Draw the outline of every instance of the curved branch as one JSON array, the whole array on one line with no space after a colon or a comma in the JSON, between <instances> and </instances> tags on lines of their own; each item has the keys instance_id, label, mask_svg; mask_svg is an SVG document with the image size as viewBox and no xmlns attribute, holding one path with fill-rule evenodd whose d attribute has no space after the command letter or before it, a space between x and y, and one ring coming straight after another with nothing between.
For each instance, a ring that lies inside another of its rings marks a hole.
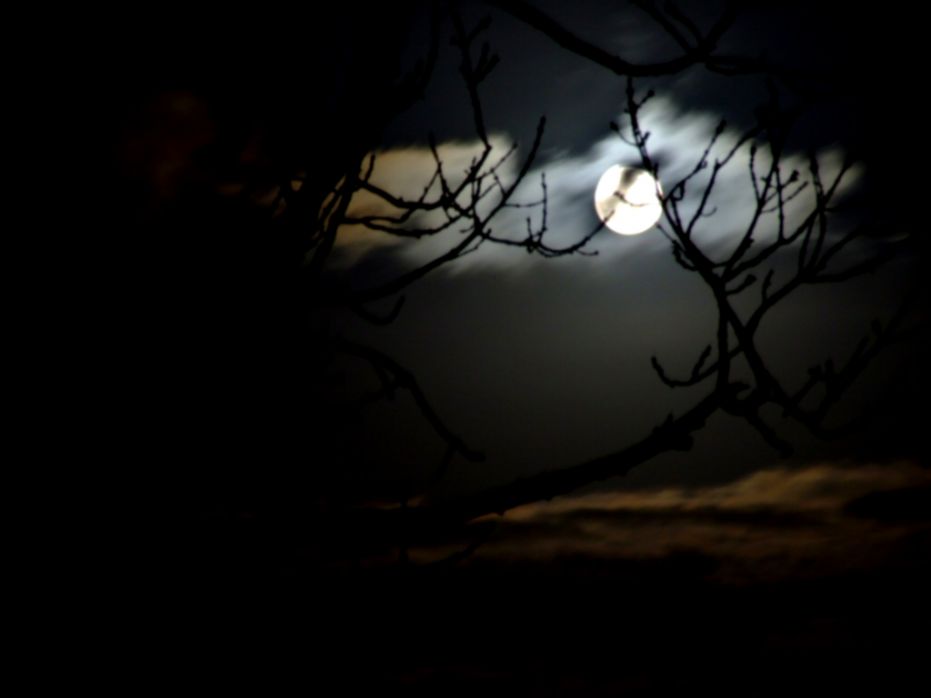
<instances>
[{"instance_id":1,"label":"curved branch","mask_svg":"<svg viewBox=\"0 0 931 698\"><path fill-rule=\"evenodd\" d=\"M722 404L724 397L716 390L699 402L680 417L668 420L645 438L622 450L568 468L545 472L457 500L442 503L441 510L450 518L467 521L486 514L499 514L518 506L566 494L591 483L626 474L633 468L668 450L688 450L691 446L692 434L703 427L706 421Z\"/></svg>"}]
</instances>

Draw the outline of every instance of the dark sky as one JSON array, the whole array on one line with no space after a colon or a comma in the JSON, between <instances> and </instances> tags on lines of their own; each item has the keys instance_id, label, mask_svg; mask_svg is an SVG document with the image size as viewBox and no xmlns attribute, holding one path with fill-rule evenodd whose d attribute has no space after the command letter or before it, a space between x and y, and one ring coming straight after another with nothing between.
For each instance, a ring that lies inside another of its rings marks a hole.
<instances>
[{"instance_id":1,"label":"dark sky","mask_svg":"<svg viewBox=\"0 0 931 698\"><path fill-rule=\"evenodd\" d=\"M921 580L928 578L928 461L923 422L927 397L927 224L923 205L919 49L926 36L910 10L887 7L880 13L846 4L759 3L743 8L720 44L720 52L764 59L792 75L792 85L775 80L782 106L801 110L782 162L804 170L806 153L816 152L826 175L847 155L856 160L832 224L835 236L862 224L868 233L845 252L850 263L892 250L891 260L877 272L845 282L801 288L768 316L760 332L760 350L787 391L800 388L811 365L848 357L876 319L885 324L907 297L909 340L884 348L832 408L829 425L870 417L834 441L817 438L773 408L761 413L795 451L783 458L739 417L715 413L687 451L668 451L615 478L452 530L397 517L399 499L442 507L461 496L617 452L699 402L704 388L669 389L650 368L652 355L681 377L715 336L716 306L706 283L674 262L668 241L655 229L630 239L601 230L588 246L597 256L540 257L494 244L441 267L404 291L406 302L396 321L381 327L326 303L300 280L304 240L268 214L279 183L301 175L319 185L352 154L379 153L374 177L393 193L413 197L431 175L430 135L449 169L465 167L478 142L448 20L441 21L438 60L422 100L387 121L394 81L429 50L429 2L370 9L340 6L305 14L288 5L258 12L139 10L108 40L122 65L102 60L96 87L113 133L117 218L138 232L164 272L151 291L151 434L139 448L161 464L156 479L190 517L165 524L179 559L152 568L177 600L206 604L200 627L218 638L240 621L230 604L261 595L277 617L319 623L330 645L313 667L338 683L404 686L415 695L536 692L542 695L640 695L685 687L663 673L664 662L677 663L708 684L731 687L794 660L787 683L810 669L827 681L850 651L889 662L917 650L900 636ZM489 14L487 39L501 60L479 91L495 149L516 140L525 156L539 116L548 118L540 151L516 197L533 201L546 175L550 243L569 245L597 225L591 193L607 165L640 161L608 126L623 119L625 81L494 6L469 1L461 7L467 26ZM657 94L641 113L666 188L696 162L720 118L728 120L722 144L753 123L768 94L765 74L722 75L694 65L671 75L637 81ZM533 2L571 32L635 63L675 57L678 48L643 11L624 2ZM393 244L385 235L343 227L328 262L324 289L362 288L423 263L448 245L445 238ZM378 350L408 369L443 424L486 457L472 464L456 456L437 480L446 445L407 390L353 412L345 405L380 386L369 362L331 352L341 338ZM745 150L716 182L716 216L703 220L695 238L721 255L751 214ZM480 539L485 541L447 577L422 576L396 560L432 563ZM528 209L505 209L495 221L496 233L520 237ZM888 600L903 583L892 617L854 602L871 588ZM720 13L714 3L680 4L706 30ZM420 633L407 654L384 628L407 623ZM486 636L496 617L517 629L513 644ZM631 630L614 644L595 641L601 623ZM734 660L722 685L711 673L718 650ZM775 258L776 279L789 277L792 259ZM635 658L615 672L613 650ZM693 187L683 205L694 207L702 190ZM175 406L168 420L156 405L163 399ZM892 634L895 650L876 640ZM838 685L858 684L848 672Z\"/></svg>"},{"instance_id":2,"label":"dark sky","mask_svg":"<svg viewBox=\"0 0 931 698\"><path fill-rule=\"evenodd\" d=\"M676 267L662 238L622 239L603 230L593 242L600 257L541 260L510 250L492 250L442 270L410 292L405 312L391 328L357 329L412 367L442 414L490 458L453 475L478 485L607 453L642 434L670 411L681 410L696 396L673 393L658 382L648 363L654 353L682 371L713 335L715 308L700 281ZM918 159L897 145L883 124L895 121L907 132L911 112L900 103L909 57L908 36L880 51L875 36L884 32L867 17L845 12L839 28L831 11L763 6L746 11L727 38L724 50L759 55L802 72L808 91L801 96L785 89L783 99L807 108L792 143L798 156L810 148L835 154L853 153L863 164L847 197L848 217L840 227L870 215L881 238L894 239L919 232L913 198L889 191L894 186L907 190ZM637 159L608 129L608 123L621 117L624 83L615 74L567 51L502 12L494 12L489 37L502 59L482 91L490 131L526 144L539 115L547 115L547 128L539 168L549 176L551 236L566 243L596 224L590 198L597 176L615 158ZM839 359L850 351L871 320L892 311L917 269L911 252L871 278L799 294L770 321L767 350L790 384L800 384L809 365L833 355ZM665 100L655 112L654 148L672 171L695 162L716 119L724 116L736 128L749 123L767 94L762 76L721 76L696 66L675 76L643 81ZM630 480L640 482L720 480L774 462L778 456L738 420L723 418L708 428L692 454L642 468ZM466 93L455 69L457 57L447 46L428 97L387 129L386 147L423 145L424 133L433 132L440 139L474 140ZM548 9L570 29L636 62L668 57L675 49L640 11L607 3L568 11L555 2ZM911 453L906 416L888 419L871 435L831 445L836 457L854 458ZM856 412L890 387L908 383L903 354L890 351L864 378L858 396L838 409ZM727 240L727 223L748 219L747 204L735 196L717 218L727 222L707 233ZM825 452L823 447L794 432L803 462ZM745 174L737 164L720 189L746 187ZM415 419L401 433L393 422L390 431L409 450ZM889 84L887 97L863 88L872 83ZM697 14L707 23L715 11L703 3ZM907 202L889 207L890 198Z\"/></svg>"}]
</instances>

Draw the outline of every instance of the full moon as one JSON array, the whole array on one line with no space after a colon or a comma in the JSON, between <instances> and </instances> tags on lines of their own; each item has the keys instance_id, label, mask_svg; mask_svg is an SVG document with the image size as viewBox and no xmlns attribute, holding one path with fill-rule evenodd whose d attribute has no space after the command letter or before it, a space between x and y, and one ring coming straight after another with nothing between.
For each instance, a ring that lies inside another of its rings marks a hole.
<instances>
[{"instance_id":1,"label":"full moon","mask_svg":"<svg viewBox=\"0 0 931 698\"><path fill-rule=\"evenodd\" d=\"M598 181L594 196L595 209L599 218L612 231L622 235L636 235L644 232L653 226L662 215L662 208L658 197L663 193L659 184L650 173L643 169L614 165L607 170Z\"/></svg>"}]
</instances>

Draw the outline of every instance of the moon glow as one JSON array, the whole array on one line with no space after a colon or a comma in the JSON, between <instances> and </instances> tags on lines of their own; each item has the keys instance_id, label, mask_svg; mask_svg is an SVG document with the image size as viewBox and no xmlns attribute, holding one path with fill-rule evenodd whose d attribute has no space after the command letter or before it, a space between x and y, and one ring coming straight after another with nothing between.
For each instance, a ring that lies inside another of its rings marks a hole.
<instances>
[{"instance_id":1,"label":"moon glow","mask_svg":"<svg viewBox=\"0 0 931 698\"><path fill-rule=\"evenodd\" d=\"M613 165L599 179L594 196L595 209L599 218L613 232L623 235L634 235L642 233L651 228L658 221L662 214L662 208L658 197L663 193L659 184L646 169Z\"/></svg>"}]
</instances>

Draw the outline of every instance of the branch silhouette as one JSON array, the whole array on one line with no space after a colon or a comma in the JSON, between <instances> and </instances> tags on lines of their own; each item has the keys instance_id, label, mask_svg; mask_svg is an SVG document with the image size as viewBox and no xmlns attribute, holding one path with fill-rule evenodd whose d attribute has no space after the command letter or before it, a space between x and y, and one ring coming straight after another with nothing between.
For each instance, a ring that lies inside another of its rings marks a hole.
<instances>
[{"instance_id":1,"label":"branch silhouette","mask_svg":"<svg viewBox=\"0 0 931 698\"><path fill-rule=\"evenodd\" d=\"M365 402L390 399L398 389L408 392L425 421L447 448L437 471L440 477L455 456L474 462L483 456L436 411L413 372L381 350L356 342L308 319L319 309L345 308L374 324L390 324L403 310L405 289L486 245L517 247L546 258L592 253L587 246L605 225L600 223L565 246L554 245L547 236L549 195L545 175L540 178L539 199L519 201L516 194L538 160L547 122L541 116L526 151L514 144L498 152L482 102L482 84L500 62L485 39L487 19L469 27L454 2L434 7L426 57L392 86L382 112L367 137L354 141L317 168L309 161L279 167L277 189L265 212L275 230L286 230L302 258L296 290L304 304L305 341L313 346L321 375L338 356L350 356L368 363L380 384ZM809 154L807 172L785 169L788 131L798 113L781 107L774 95L755 122L720 152L726 125L722 120L688 173L658 192L664 218L659 227L678 266L688 274L697 274L714 300L717 312L714 342L702 349L686 377L673 377L657 356L651 359L652 369L667 388L700 391L691 408L668 418L638 439L601 456L465 496L442 498L400 487L397 507L336 507L337 528L354 515L373 540L393 541L404 564L410 564L408 547L446 532L456 533L478 518L568 493L597 481L621 475L663 453L690 450L694 438L712 416L722 412L744 421L781 455L791 453L791 445L771 422L772 408L822 438L838 431L827 423L832 409L885 347L903 337L904 306L882 325L878 321L844 361L826 357L791 387L771 370L758 334L773 309L804 287L843 282L878 269L892 255L888 249L857 262L845 262L845 253L868 231L862 227L837 235L830 226L850 162L828 177L815 153ZM524 0L489 0L489 4L528 24L565 48L608 69L625 80L625 123L611 125L617 136L634 149L642 167L660 181L660 165L650 149L642 112L653 93L637 94L635 79L673 74L697 64L720 73L757 73L791 79L762 60L720 54L717 47L737 13L732 3L706 33L672 3L663 12L650 2L634 3L679 46L680 55L659 63L637 64L610 53L577 36ZM433 169L419 194L409 199L372 180L381 156L377 148L378 128L420 98L428 87L448 22L478 148L463 173L450 172L433 135L427 138ZM334 250L345 226L360 226L373 235L416 241L440 237L451 242L432 258L376 284L354 287L333 270ZM722 171L736 167L744 151L754 198L750 216L724 257L702 244L700 230L716 221L712 200ZM540 212L537 226L527 217L525 231L495 231L501 212L518 209ZM374 197L375 213L352 211L351 202L360 195ZM807 194L814 200L799 219L789 210ZM456 562L476 549L475 540L447 560ZM790 272L774 263L789 256L794 260ZM388 312L376 310L378 303L391 303ZM504 174L511 165L517 169L511 178ZM697 202L689 211L686 196Z\"/></svg>"},{"instance_id":2,"label":"branch silhouette","mask_svg":"<svg viewBox=\"0 0 931 698\"><path fill-rule=\"evenodd\" d=\"M831 267L864 232L862 225L844 234L832 234L830 224L840 187L852 164L846 161L829 181L824 181L817 156L810 154L807 179L797 171L785 172L782 162L786 132L757 124L740 135L725 152L711 160L711 153L725 126L722 121L692 171L671 186L665 197L660 194L665 220L660 227L670 243L674 258L687 273L699 274L715 301L718 313L717 342L704 348L686 379L671 378L655 355L650 361L660 380L671 389L707 386L705 395L680 416L671 415L642 439L615 452L566 468L545 472L463 498L426 503L423 521L459 523L565 494L597 481L619 476L665 452L690 449L695 435L712 415L720 411L746 421L781 456L792 454L792 446L762 414L770 406L821 438L836 436L860 422L842 427L826 426L832 408L885 347L908 336L902 326L910 296L885 324L877 321L839 369L831 357L809 368L803 385L792 392L770 369L756 337L770 311L802 286L844 281L871 272L890 259L889 250L881 250L866 259L832 272ZM720 172L735 162L735 155L743 147L750 147L749 170L756 202L743 232L727 256L715 260L699 241L698 228L714 214L706 210ZM632 77L627 79L628 134L618 133L637 150L642 166L659 179L659 167L648 148L648 135L640 121L641 109L650 97L637 98ZM814 191L814 202L798 223L789 226L787 204L805 191ZM766 269L765 265L783 250L795 255L794 270L776 286L774 268ZM680 205L698 173L711 169L692 214L686 216ZM735 300L745 301L754 286L758 293L755 308L738 310ZM763 174L756 171L760 152L765 151L770 161ZM775 218L774 234L767 236L760 231L764 222ZM776 104L769 104L769 113L785 119L786 126L793 115L780 113ZM739 359L749 368L749 373L734 370ZM820 388L820 397L811 397Z\"/></svg>"}]
</instances>

